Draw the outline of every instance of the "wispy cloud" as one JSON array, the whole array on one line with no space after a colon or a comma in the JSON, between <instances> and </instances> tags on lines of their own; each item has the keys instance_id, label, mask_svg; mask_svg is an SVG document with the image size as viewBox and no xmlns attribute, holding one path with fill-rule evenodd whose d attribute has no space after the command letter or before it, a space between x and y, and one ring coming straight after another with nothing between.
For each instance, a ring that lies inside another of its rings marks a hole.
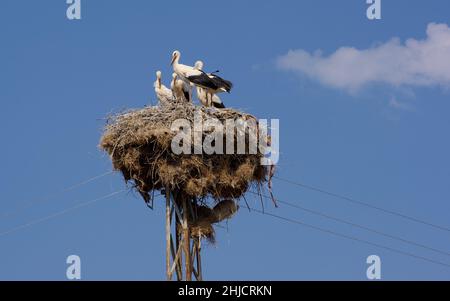
<instances>
[{"instance_id":1,"label":"wispy cloud","mask_svg":"<svg viewBox=\"0 0 450 301\"><path fill-rule=\"evenodd\" d=\"M412 105L405 102L402 102L397 99L398 98L392 97L389 101L389 107L400 110L407 111L414 111L414 107Z\"/></svg>"},{"instance_id":2,"label":"wispy cloud","mask_svg":"<svg viewBox=\"0 0 450 301\"><path fill-rule=\"evenodd\" d=\"M402 86L439 86L450 87L450 28L445 24L430 23L426 29L427 36L424 40L408 39L403 43L396 37L383 44L367 49L357 49L353 47L341 47L329 56L323 56L319 50L311 54L303 49L291 50L285 55L278 58L277 63L279 68L304 74L326 85L353 93L372 83L382 83L397 87Z\"/></svg>"}]
</instances>

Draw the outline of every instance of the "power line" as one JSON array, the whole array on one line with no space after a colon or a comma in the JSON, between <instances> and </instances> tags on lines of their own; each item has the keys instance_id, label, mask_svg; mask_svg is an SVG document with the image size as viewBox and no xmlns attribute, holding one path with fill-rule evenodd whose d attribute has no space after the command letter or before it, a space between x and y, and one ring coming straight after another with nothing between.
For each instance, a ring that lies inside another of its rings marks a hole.
<instances>
[{"instance_id":1,"label":"power line","mask_svg":"<svg viewBox=\"0 0 450 301\"><path fill-rule=\"evenodd\" d=\"M401 213L387 209L382 208L359 200L349 197L335 193L327 191L323 189L304 184L292 181L292 180L281 178L277 176L274 176L276 179L295 185L314 191L318 192L344 200L356 204L386 213L403 218L404 219L408 220L435 228L443 231L450 232L450 228L432 223Z\"/></svg>"},{"instance_id":2,"label":"power line","mask_svg":"<svg viewBox=\"0 0 450 301\"><path fill-rule=\"evenodd\" d=\"M14 210L4 213L0 215L0 219L1 219L15 215L18 213L31 207L35 204L38 203L43 203L48 201L52 199L56 196L63 193L71 191L77 188L82 186L113 173L113 171L109 171L92 177L82 181L76 184L74 184L57 192L50 193L42 197L40 198L42 199L37 199L21 202L22 204L20 207Z\"/></svg>"},{"instance_id":3,"label":"power line","mask_svg":"<svg viewBox=\"0 0 450 301\"><path fill-rule=\"evenodd\" d=\"M289 206L309 213L315 215L341 223L349 225L370 232L395 240L431 251L448 256L450 256L450 252L445 251L441 250L413 241L409 240L393 235L362 225L355 223L339 218L317 211L295 204L285 201L283 201L277 198L276 201ZM263 194L261 194L264 198L271 199L271 197ZM251 193L256 195L259 193L252 191L248 191Z\"/></svg>"},{"instance_id":4,"label":"power line","mask_svg":"<svg viewBox=\"0 0 450 301\"><path fill-rule=\"evenodd\" d=\"M112 197L123 192L127 190L128 189L123 189L95 199L81 203L74 206L55 213L32 221L18 226L0 233L0 237L4 236L25 228L35 225L48 220L68 213L72 211L92 204L98 201Z\"/></svg>"},{"instance_id":5,"label":"power line","mask_svg":"<svg viewBox=\"0 0 450 301\"><path fill-rule=\"evenodd\" d=\"M325 233L331 234L338 237L344 238L369 245L396 253L406 256L425 261L435 264L450 268L450 264L449 264L432 259L411 253L393 248L383 245L375 243L362 239L344 234L323 228L316 226L297 220L288 218L278 215L266 212L254 208L250 208L254 211L260 214L276 218L285 221L303 226Z\"/></svg>"},{"instance_id":6,"label":"power line","mask_svg":"<svg viewBox=\"0 0 450 301\"><path fill-rule=\"evenodd\" d=\"M115 171L109 171L104 173L103 173L85 180L79 183L73 185L63 190L65 191L62 192L66 192L74 189L84 185L101 178L108 175L112 174Z\"/></svg>"}]
</instances>

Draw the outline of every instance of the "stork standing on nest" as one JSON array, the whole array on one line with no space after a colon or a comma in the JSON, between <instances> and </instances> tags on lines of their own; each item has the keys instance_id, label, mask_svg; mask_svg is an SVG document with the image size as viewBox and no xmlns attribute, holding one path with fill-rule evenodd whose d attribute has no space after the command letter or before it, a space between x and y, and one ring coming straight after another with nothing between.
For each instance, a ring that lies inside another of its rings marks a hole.
<instances>
[{"instance_id":1,"label":"stork standing on nest","mask_svg":"<svg viewBox=\"0 0 450 301\"><path fill-rule=\"evenodd\" d=\"M213 106L217 108L225 108L225 107L222 101L214 92L198 86L196 87L197 95L197 96L199 100L205 107L209 107ZM201 61L197 61L194 66L194 68L198 70L202 70L203 66L203 62Z\"/></svg>"},{"instance_id":2,"label":"stork standing on nest","mask_svg":"<svg viewBox=\"0 0 450 301\"><path fill-rule=\"evenodd\" d=\"M169 89L161 83L161 71L157 71L156 74L156 80L154 83L155 92L161 104L165 104L169 103L173 100L174 96L171 90Z\"/></svg>"},{"instance_id":3,"label":"stork standing on nest","mask_svg":"<svg viewBox=\"0 0 450 301\"><path fill-rule=\"evenodd\" d=\"M189 85L184 81L178 78L178 75L175 73L172 74L171 89L173 94L176 99L188 102L192 101L191 100L191 90L190 85Z\"/></svg>"},{"instance_id":4,"label":"stork standing on nest","mask_svg":"<svg viewBox=\"0 0 450 301\"><path fill-rule=\"evenodd\" d=\"M200 71L204 73L217 85L217 89L211 89L211 92L215 94L217 93L226 92L230 93L231 90L233 86L233 84L229 81L222 78L216 74L215 73L219 72L218 70L212 73L205 73L203 70L204 65L202 61L201 62L200 60L195 63L194 68L195 69Z\"/></svg>"},{"instance_id":5,"label":"stork standing on nest","mask_svg":"<svg viewBox=\"0 0 450 301\"><path fill-rule=\"evenodd\" d=\"M172 57L171 64L175 73L188 84L192 84L198 87L205 89L210 99L211 104L212 102L212 94L220 92L230 92L232 87L232 83L214 74L208 74L204 72L201 68L197 68L181 64L179 62L181 55L181 53L177 50L173 52Z\"/></svg>"}]
</instances>

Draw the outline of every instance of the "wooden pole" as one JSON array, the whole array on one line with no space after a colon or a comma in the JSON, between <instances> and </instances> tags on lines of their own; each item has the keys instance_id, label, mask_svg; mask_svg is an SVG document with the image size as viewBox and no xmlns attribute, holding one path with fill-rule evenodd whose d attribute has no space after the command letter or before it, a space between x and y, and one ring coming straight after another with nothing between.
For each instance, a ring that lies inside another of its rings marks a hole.
<instances>
[{"instance_id":1,"label":"wooden pole","mask_svg":"<svg viewBox=\"0 0 450 301\"><path fill-rule=\"evenodd\" d=\"M170 271L172 274L175 269L177 272L177 279L178 281L182 280L182 275L180 271L182 270L180 269L179 268L179 259L182 255L181 253L182 247L181 249L182 243L181 241L180 244L179 248L178 248L176 253L173 258L173 263Z\"/></svg>"},{"instance_id":2,"label":"wooden pole","mask_svg":"<svg viewBox=\"0 0 450 301\"><path fill-rule=\"evenodd\" d=\"M182 235L181 231L180 226L183 221L183 219L180 208L179 208L177 203L175 199L175 195L176 194L172 193L172 198L173 206L175 213L175 232L176 248L178 251L181 247L182 243ZM182 254L180 254L180 255L176 261L176 267L180 276L179 280L183 280L183 271L182 258Z\"/></svg>"},{"instance_id":3,"label":"wooden pole","mask_svg":"<svg viewBox=\"0 0 450 301\"><path fill-rule=\"evenodd\" d=\"M178 217L176 217L176 248L177 250L180 249L180 245L182 244L179 224L180 226L180 220L179 222ZM180 276L180 280L183 280L183 275L182 260L182 256L179 256L176 263L176 266L179 272Z\"/></svg>"},{"instance_id":4,"label":"wooden pole","mask_svg":"<svg viewBox=\"0 0 450 301\"><path fill-rule=\"evenodd\" d=\"M184 242L183 244L185 256L185 265L186 281L192 281L192 265L190 247L190 239L188 223L188 217L189 213L188 212L187 205L188 199L182 196L181 200L183 204L183 236Z\"/></svg>"},{"instance_id":5,"label":"wooden pole","mask_svg":"<svg viewBox=\"0 0 450 301\"><path fill-rule=\"evenodd\" d=\"M171 274L173 274L173 269L175 269L177 277L177 281L181 281L182 279L182 272L179 265L179 260L180 254L179 256L180 251L178 239L177 241L177 247L176 251L175 251L173 243L173 235L171 238L171 245L172 261L173 261L171 269ZM178 236L176 236L177 240L178 238Z\"/></svg>"},{"instance_id":6,"label":"wooden pole","mask_svg":"<svg viewBox=\"0 0 450 301\"><path fill-rule=\"evenodd\" d=\"M196 280L202 281L202 274L201 257L201 237L199 236L197 243L196 253L197 261L197 267L198 279Z\"/></svg>"},{"instance_id":7,"label":"wooden pole","mask_svg":"<svg viewBox=\"0 0 450 301\"><path fill-rule=\"evenodd\" d=\"M171 267L170 265L171 261L170 257L171 257L171 218L170 197L170 191L167 187L166 190L166 272L167 280L170 281L172 277L171 272Z\"/></svg>"},{"instance_id":8,"label":"wooden pole","mask_svg":"<svg viewBox=\"0 0 450 301\"><path fill-rule=\"evenodd\" d=\"M200 252L201 250L201 237L191 238L189 224L193 222L197 219L196 214L189 199L180 194L175 191L166 190L166 272L167 280L172 280L175 271L177 280L181 280L192 281L192 275L194 274L196 280L202 280L202 272ZM172 218L174 218L174 229L172 229ZM183 271L183 256L184 258L184 274Z\"/></svg>"}]
</instances>

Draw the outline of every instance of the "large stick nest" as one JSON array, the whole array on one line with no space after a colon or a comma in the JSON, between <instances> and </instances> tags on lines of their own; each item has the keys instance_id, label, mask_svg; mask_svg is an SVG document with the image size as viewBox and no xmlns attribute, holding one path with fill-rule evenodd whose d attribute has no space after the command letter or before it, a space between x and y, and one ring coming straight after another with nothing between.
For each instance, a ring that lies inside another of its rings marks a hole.
<instances>
[{"instance_id":1,"label":"large stick nest","mask_svg":"<svg viewBox=\"0 0 450 301\"><path fill-rule=\"evenodd\" d=\"M235 199L241 197L249 188L253 184L260 184L266 180L266 168L259 163L263 155L259 151L255 154L250 154L247 146L244 154L183 154L177 155L172 152L171 145L172 138L178 133L171 130L172 122L178 119L186 119L193 123L196 110L204 119L212 117L217 119L224 123L226 119L241 120L257 120L254 116L232 109L218 109L201 107L188 103L174 102L163 106L154 106L110 116L99 146L110 155L112 160L114 169L120 171L127 182L131 181L146 201L150 199L150 193L154 190L168 189L177 191L190 198L202 198L211 197L218 201L222 199ZM202 132L203 138L208 133ZM246 145L250 139L245 139Z\"/></svg>"}]
</instances>

